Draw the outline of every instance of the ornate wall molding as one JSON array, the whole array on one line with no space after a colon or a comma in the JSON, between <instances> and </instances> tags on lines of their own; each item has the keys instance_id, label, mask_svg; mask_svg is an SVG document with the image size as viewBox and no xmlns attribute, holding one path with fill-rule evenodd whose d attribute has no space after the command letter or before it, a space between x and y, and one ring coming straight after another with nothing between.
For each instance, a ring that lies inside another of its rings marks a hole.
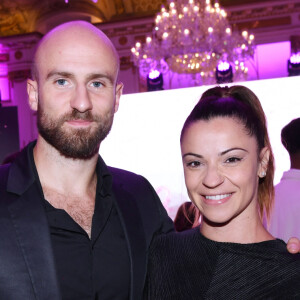
<instances>
[{"instance_id":1,"label":"ornate wall molding","mask_svg":"<svg viewBox=\"0 0 300 300\"><path fill-rule=\"evenodd\" d=\"M22 70L12 71L8 73L8 75L10 82L14 83L15 82L21 82L26 80L31 77L31 73L30 69L25 69L27 70Z\"/></svg>"}]
</instances>

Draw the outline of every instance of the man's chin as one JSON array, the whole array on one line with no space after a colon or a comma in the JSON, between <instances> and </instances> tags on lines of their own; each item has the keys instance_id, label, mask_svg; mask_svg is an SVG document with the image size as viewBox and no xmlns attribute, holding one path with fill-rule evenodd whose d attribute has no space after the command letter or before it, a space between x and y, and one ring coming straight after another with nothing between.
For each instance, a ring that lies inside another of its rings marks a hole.
<instances>
[{"instance_id":1,"label":"man's chin","mask_svg":"<svg viewBox=\"0 0 300 300\"><path fill-rule=\"evenodd\" d=\"M89 159L98 154L100 145L100 140L96 133L91 134L90 130L82 129L75 130L65 130L62 132L58 132L55 134L51 134L43 132L40 132L40 136L49 146L53 148L62 156L66 158L79 159Z\"/></svg>"},{"instance_id":2,"label":"man's chin","mask_svg":"<svg viewBox=\"0 0 300 300\"><path fill-rule=\"evenodd\" d=\"M86 146L87 145L75 145L69 144L62 146L57 147L57 145L55 145L56 150L60 153L60 155L65 157L66 158L70 158L76 160L87 160L95 156L96 155L98 155L100 143L99 144Z\"/></svg>"}]
</instances>

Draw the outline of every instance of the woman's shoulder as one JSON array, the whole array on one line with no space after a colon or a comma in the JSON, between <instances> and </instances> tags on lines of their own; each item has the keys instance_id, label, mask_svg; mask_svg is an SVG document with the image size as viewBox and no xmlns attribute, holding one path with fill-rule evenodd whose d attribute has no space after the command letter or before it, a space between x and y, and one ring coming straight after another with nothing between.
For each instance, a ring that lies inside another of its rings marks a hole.
<instances>
[{"instance_id":1,"label":"woman's shoulder","mask_svg":"<svg viewBox=\"0 0 300 300\"><path fill-rule=\"evenodd\" d=\"M269 240L256 243L244 244L234 244L228 243L223 245L225 249L227 248L242 253L251 255L255 254L262 257L267 259L265 260L270 260L270 258L274 258L275 260L298 261L300 262L300 254L290 254L287 250L286 244L283 240L277 239Z\"/></svg>"},{"instance_id":2,"label":"woman's shoulder","mask_svg":"<svg viewBox=\"0 0 300 300\"><path fill-rule=\"evenodd\" d=\"M150 247L150 253L154 256L160 259L165 256L173 256L174 258L179 257L184 258L202 255L208 256L217 255L218 250L218 246L214 243L210 243L204 239L200 232L199 226L194 228L180 232L175 232L164 234L160 234L154 237Z\"/></svg>"},{"instance_id":3,"label":"woman's shoulder","mask_svg":"<svg viewBox=\"0 0 300 300\"><path fill-rule=\"evenodd\" d=\"M164 245L164 247L169 245L171 246L175 244L177 245L184 244L188 242L194 242L197 237L199 234L199 228L197 227L195 228L194 228L179 232L176 232L176 231L164 234L159 234L154 237L152 244L155 245Z\"/></svg>"}]
</instances>

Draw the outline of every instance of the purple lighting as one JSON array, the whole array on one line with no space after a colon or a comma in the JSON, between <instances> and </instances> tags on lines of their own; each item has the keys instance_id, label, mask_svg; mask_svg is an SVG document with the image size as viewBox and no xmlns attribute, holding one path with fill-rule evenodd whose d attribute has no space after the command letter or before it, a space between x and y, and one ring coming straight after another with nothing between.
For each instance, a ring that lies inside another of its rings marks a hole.
<instances>
[{"instance_id":1,"label":"purple lighting","mask_svg":"<svg viewBox=\"0 0 300 300\"><path fill-rule=\"evenodd\" d=\"M160 76L160 72L157 70L151 70L151 71L148 76L150 79L155 79L159 77Z\"/></svg>"},{"instance_id":2,"label":"purple lighting","mask_svg":"<svg viewBox=\"0 0 300 300\"><path fill-rule=\"evenodd\" d=\"M216 72L216 80L218 84L233 82L233 74L232 67L229 62L223 61L217 65Z\"/></svg>"},{"instance_id":3,"label":"purple lighting","mask_svg":"<svg viewBox=\"0 0 300 300\"><path fill-rule=\"evenodd\" d=\"M230 68L230 64L228 62L222 61L224 62L220 62L217 67L218 71L228 71Z\"/></svg>"},{"instance_id":4,"label":"purple lighting","mask_svg":"<svg viewBox=\"0 0 300 300\"><path fill-rule=\"evenodd\" d=\"M147 90L150 91L154 91L163 90L163 78L162 73L161 73L157 70L151 70L147 77Z\"/></svg>"},{"instance_id":5,"label":"purple lighting","mask_svg":"<svg viewBox=\"0 0 300 300\"><path fill-rule=\"evenodd\" d=\"M293 54L290 58L290 62L293 64L299 64L300 62L300 53L295 53L297 54Z\"/></svg>"},{"instance_id":6,"label":"purple lighting","mask_svg":"<svg viewBox=\"0 0 300 300\"><path fill-rule=\"evenodd\" d=\"M300 54L299 52L297 53L292 55L288 61L288 75L291 76L299 76L300 74Z\"/></svg>"}]
</instances>

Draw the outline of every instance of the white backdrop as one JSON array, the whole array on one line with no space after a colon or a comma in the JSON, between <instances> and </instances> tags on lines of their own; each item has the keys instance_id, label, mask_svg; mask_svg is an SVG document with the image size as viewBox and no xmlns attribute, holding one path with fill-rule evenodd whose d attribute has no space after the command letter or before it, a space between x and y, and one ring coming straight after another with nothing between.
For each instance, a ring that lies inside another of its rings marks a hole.
<instances>
[{"instance_id":1,"label":"white backdrop","mask_svg":"<svg viewBox=\"0 0 300 300\"><path fill-rule=\"evenodd\" d=\"M210 86L203 86L190 88L124 95L121 98L119 110L115 116L112 131L100 147L100 153L108 165L129 170L144 176L150 181L159 195L170 216L173 218L179 205L183 202L188 200L184 182L180 151L179 137L184 121L202 94ZM257 95L261 102L267 117L269 133L275 157L276 169L274 184L278 183L284 170L289 169L289 157L280 140L281 128L291 120L300 116L300 76L237 83L248 87Z\"/></svg>"}]
</instances>

